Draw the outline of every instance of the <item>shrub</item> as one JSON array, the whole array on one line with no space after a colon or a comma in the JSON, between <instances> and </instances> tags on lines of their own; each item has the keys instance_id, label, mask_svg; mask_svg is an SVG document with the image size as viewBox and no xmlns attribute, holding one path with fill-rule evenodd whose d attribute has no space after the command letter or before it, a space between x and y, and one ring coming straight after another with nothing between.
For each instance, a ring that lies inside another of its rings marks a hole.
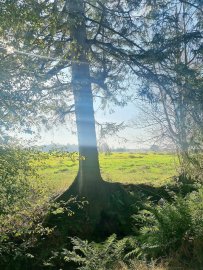
<instances>
[{"instance_id":1,"label":"shrub","mask_svg":"<svg viewBox=\"0 0 203 270\"><path fill-rule=\"evenodd\" d=\"M29 260L33 257L28 252L28 248L33 247L37 240L37 235L42 235L50 232L48 228L43 228L42 224L43 216L48 206L48 199L46 195L45 188L42 187L36 169L32 166L31 161L37 156L35 152L30 150L25 150L18 146L0 146L0 225L0 255L1 259L0 264L0 269L18 269L18 260ZM11 263L15 261L14 265Z\"/></svg>"},{"instance_id":2,"label":"shrub","mask_svg":"<svg viewBox=\"0 0 203 270\"><path fill-rule=\"evenodd\" d=\"M55 202L50 198L50 194L45 186L38 173L38 169L43 162L44 159L50 156L31 149L24 149L19 146L10 146L0 146L0 259L0 269L9 270L16 270L32 268L37 270L42 263L46 256L41 250L45 239L53 238L55 232L55 228L50 228L45 225L45 220L50 216L62 215L64 212L67 217L73 215L72 207L79 208L83 207L84 202L77 201L75 198L71 198L66 202ZM57 153L55 152L51 155L65 155L62 153ZM51 246L47 252L51 253Z\"/></svg>"},{"instance_id":3,"label":"shrub","mask_svg":"<svg viewBox=\"0 0 203 270\"><path fill-rule=\"evenodd\" d=\"M27 151L23 151L16 147L1 146L0 149L0 198L1 196L0 205L0 214L6 213L11 211L14 206L18 208L25 203L24 199L26 198L30 188L31 188L28 179L35 174L34 173L29 164L29 156Z\"/></svg>"}]
</instances>

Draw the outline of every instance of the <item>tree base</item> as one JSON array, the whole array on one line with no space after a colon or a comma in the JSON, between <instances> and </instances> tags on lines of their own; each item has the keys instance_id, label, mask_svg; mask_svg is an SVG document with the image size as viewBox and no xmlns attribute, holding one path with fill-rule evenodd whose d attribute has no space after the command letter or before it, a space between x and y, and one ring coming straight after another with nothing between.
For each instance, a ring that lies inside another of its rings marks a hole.
<instances>
[{"instance_id":1,"label":"tree base","mask_svg":"<svg viewBox=\"0 0 203 270\"><path fill-rule=\"evenodd\" d=\"M79 193L77 179L75 180L68 190L67 190L55 200L58 202L63 201L67 202L72 197L77 197L77 200L82 201L87 201L84 205L83 209L78 209L76 205L71 208L75 214L69 218L65 212L58 215L50 215L46 221L46 225L52 227L56 226L57 234L61 234L62 237L69 236L76 236L91 240L102 240L114 233L122 237L132 233L131 229L132 227L130 223L131 217L135 210L132 206L135 202L135 198L127 191L121 183L112 183L106 182L101 179L94 182L94 185L83 190Z\"/></svg>"},{"instance_id":2,"label":"tree base","mask_svg":"<svg viewBox=\"0 0 203 270\"><path fill-rule=\"evenodd\" d=\"M167 190L163 187L157 187L141 184L139 185L115 183L106 182L100 178L96 180L89 181L89 187L87 184L84 189L80 189L79 180L76 178L72 185L61 195L55 200L58 202L63 201L67 202L71 197L75 197L80 201L87 201L87 204L84 205L83 209L78 209L76 205L71 206L71 210L76 214L70 217L66 212L58 215L50 215L45 224L51 227L57 226L56 234L62 236L62 238L69 236L77 236L84 239L97 241L101 241L110 235L114 233L119 237L123 237L135 233L134 229L132 232L133 225L131 216L137 213L140 209L144 208L143 205L147 199L156 203L162 198L168 200L172 200ZM171 187L172 191L176 187ZM139 224L137 229L139 231Z\"/></svg>"},{"instance_id":3,"label":"tree base","mask_svg":"<svg viewBox=\"0 0 203 270\"><path fill-rule=\"evenodd\" d=\"M139 233L139 229L143 224L138 224L132 224L132 215L137 213L140 209L144 209L144 203L150 201L156 203L162 198L168 200L172 200L167 190L163 187L157 187L141 184L139 185L115 183L110 183L102 180L97 182L97 187L94 186L93 195L88 198L89 203L85 205L82 209L78 209L77 204L70 205L70 209L76 213L72 216L69 216L67 212L55 215L52 214L48 216L45 222L44 226L54 227L54 232L42 241L40 239L37 256L45 258L49 258L51 255L50 251L55 251L62 250L64 248L71 250L72 246L71 242L69 238L74 236L91 241L101 242L114 233L120 238L131 235L135 235L136 233L135 228ZM78 196L77 186L74 182L71 187L60 196L57 199L58 203L61 200L68 201L71 196L77 195L77 200L84 200L83 196ZM69 263L66 269L72 269ZM174 190L174 186L171 186L170 190ZM100 192L96 194L97 190Z\"/></svg>"}]
</instances>

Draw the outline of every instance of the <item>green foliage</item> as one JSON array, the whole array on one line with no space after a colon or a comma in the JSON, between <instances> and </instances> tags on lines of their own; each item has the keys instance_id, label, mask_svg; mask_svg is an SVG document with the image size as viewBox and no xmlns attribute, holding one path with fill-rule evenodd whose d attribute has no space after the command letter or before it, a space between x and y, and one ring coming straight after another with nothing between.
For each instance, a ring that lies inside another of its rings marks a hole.
<instances>
[{"instance_id":1,"label":"green foliage","mask_svg":"<svg viewBox=\"0 0 203 270\"><path fill-rule=\"evenodd\" d=\"M0 198L1 196L0 205L0 253L1 259L0 266L4 268L8 264L8 270L13 261L17 262L23 258L31 259L32 255L28 253L28 248L35 246L38 236L48 234L52 231L48 228L44 228L42 224L43 217L47 210L48 206L48 200L45 190L41 185L36 168L32 166L32 161L38 156L34 151L22 149L20 146L0 146Z\"/></svg>"},{"instance_id":2,"label":"green foliage","mask_svg":"<svg viewBox=\"0 0 203 270\"><path fill-rule=\"evenodd\" d=\"M72 252L64 248L62 252L54 252L52 257L50 259L45 265L51 265L55 260L59 258L67 262L73 262L80 266L76 269L85 270L96 270L94 269L103 270L108 270L115 269L119 261L125 260L125 255L126 251L131 245L130 239L126 238L119 240L116 239L116 235L111 235L105 242L100 244L93 242L89 242L85 240L81 240L81 239L77 237L71 238L73 248Z\"/></svg>"},{"instance_id":3,"label":"green foliage","mask_svg":"<svg viewBox=\"0 0 203 270\"><path fill-rule=\"evenodd\" d=\"M151 205L147 205L145 210L141 211L137 218L142 226L139 237L133 238L125 238L121 240L117 240L115 235L110 236L104 243L97 243L85 241L75 237L70 239L74 250L70 251L67 240L65 241L67 245L52 246L48 247L46 252L37 255L41 247L40 246L45 239L55 237L55 228L45 227L43 223L44 217L49 213L60 218L64 214L68 218L74 214L73 209L81 208L84 205L73 198L69 202L55 203L50 202L49 197L51 193L48 189L43 187L49 178L41 179L41 171L46 170L50 170L50 166L60 165L59 169L75 167L78 157L75 153L71 156L67 153L56 152L50 153L45 153L22 149L21 147L16 147L2 146L0 150L1 194L0 231L1 229L0 242L0 255L1 257L0 268L16 270L21 269L27 265L31 265L37 269L45 261L44 266L53 269L57 267L62 267L74 262L80 270L85 270L98 269L102 270L121 269L140 269L148 269L148 266L133 259L138 258L154 258L175 252L185 258L193 259L202 264L203 238L203 188L184 197L176 197L173 203L165 202L157 206ZM103 164L106 166L105 162L114 158L114 163L128 161L124 166L129 165L133 162L141 165L147 160L152 163L160 158L160 162L168 158L168 155L150 154L146 155L140 154L132 154L125 153L121 154L113 154L109 157L101 155ZM120 197L115 194L111 204L120 204ZM126 224L125 213L119 217L121 223ZM65 162L70 157L72 161Z\"/></svg>"},{"instance_id":4,"label":"green foliage","mask_svg":"<svg viewBox=\"0 0 203 270\"><path fill-rule=\"evenodd\" d=\"M142 220L144 226L140 230L141 234L139 238L143 255L155 258L168 254L173 254L186 260L195 261L201 265L203 261L202 253L203 255L203 187L198 190L191 193L185 197L178 196L174 198L174 202L172 203L161 201L159 206L150 205L146 207L146 209L140 212L138 219Z\"/></svg>"},{"instance_id":5,"label":"green foliage","mask_svg":"<svg viewBox=\"0 0 203 270\"><path fill-rule=\"evenodd\" d=\"M35 159L34 153L28 150L24 150L17 146L0 146L0 198L1 196L0 205L0 214L10 212L11 210L15 211L14 206L15 204L16 209L20 207L26 203L25 199L29 195L33 199L39 195L35 189L37 185L36 181L37 177L37 172L31 164L31 160Z\"/></svg>"},{"instance_id":6,"label":"green foliage","mask_svg":"<svg viewBox=\"0 0 203 270\"><path fill-rule=\"evenodd\" d=\"M192 178L190 179L194 181L201 182L202 184L203 178L203 155L201 150L189 155L183 160L182 161L182 170L184 174L185 174L187 178ZM202 136L201 140L201 142L203 138Z\"/></svg>"},{"instance_id":7,"label":"green foliage","mask_svg":"<svg viewBox=\"0 0 203 270\"><path fill-rule=\"evenodd\" d=\"M55 230L55 226L49 227L45 223L46 218L51 215L53 216L65 214L67 219L74 214L73 209L83 208L84 202L79 201L72 197L67 202L54 202L51 197L49 190L40 176L39 171L45 160L51 156L53 158L64 158L64 153L55 152L47 154L36 151L33 149L25 149L20 146L9 145L11 146L1 146L0 151L0 232L0 269L9 270L14 270L25 269L29 265L37 269L41 265L45 255L38 253L44 240L53 237ZM76 156L66 153L66 157L68 156L73 160ZM52 248L50 248L49 253L51 253Z\"/></svg>"},{"instance_id":8,"label":"green foliage","mask_svg":"<svg viewBox=\"0 0 203 270\"><path fill-rule=\"evenodd\" d=\"M190 229L191 221L191 216L187 213L189 212L187 204L183 201L185 200L178 198L175 205L167 203L162 207L158 206L153 208L153 207L148 210L143 210L142 214L145 218L144 223L147 224L143 226L141 230L143 246L142 246L146 251L146 253L150 253L160 255L167 251L172 250L181 245L181 242L186 232Z\"/></svg>"}]
</instances>

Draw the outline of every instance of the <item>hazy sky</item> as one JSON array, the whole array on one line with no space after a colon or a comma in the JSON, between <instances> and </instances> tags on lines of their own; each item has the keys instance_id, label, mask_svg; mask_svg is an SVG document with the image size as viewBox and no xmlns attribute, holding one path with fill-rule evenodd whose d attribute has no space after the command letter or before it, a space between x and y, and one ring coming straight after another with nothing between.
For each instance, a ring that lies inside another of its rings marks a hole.
<instances>
[{"instance_id":1,"label":"hazy sky","mask_svg":"<svg viewBox=\"0 0 203 270\"><path fill-rule=\"evenodd\" d=\"M110 114L106 111L98 110L98 108L95 108L96 114L95 112L95 117L98 122L113 122L120 123L124 121L128 127L119 132L114 136L108 136L103 140L106 142L112 147L142 148L147 147L153 144L153 141L145 142L140 142L141 139L145 140L149 135L145 129L139 129L133 125L132 121L138 122L142 114L142 110L138 108L143 104L135 103L136 104L130 103L124 107L112 107L115 112ZM70 125L67 119L67 123L56 126L49 130L42 129L40 136L35 142L38 145L55 143L56 144L63 144L63 145L68 143L73 144L77 144L77 134L72 134L71 130L75 130L75 128ZM124 138L127 140L125 142Z\"/></svg>"}]
</instances>

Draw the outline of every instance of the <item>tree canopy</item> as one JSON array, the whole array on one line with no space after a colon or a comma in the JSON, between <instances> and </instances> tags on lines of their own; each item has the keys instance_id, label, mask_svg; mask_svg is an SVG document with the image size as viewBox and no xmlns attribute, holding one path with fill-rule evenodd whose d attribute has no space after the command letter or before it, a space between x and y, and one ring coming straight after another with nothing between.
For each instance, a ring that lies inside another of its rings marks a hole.
<instances>
[{"instance_id":1,"label":"tree canopy","mask_svg":"<svg viewBox=\"0 0 203 270\"><path fill-rule=\"evenodd\" d=\"M1 35L1 53L3 66L1 79L2 97L2 126L8 127L10 119L20 120L23 125L31 125L33 117L40 113L40 118L45 124L51 121L64 120L67 114L75 114L78 133L80 155L86 157L91 154L93 158L90 163L97 160L97 172L95 178L100 178L96 140L93 98L99 98L104 107L110 103L123 106L132 98L132 89L128 89L130 79L135 76L138 82L133 93L142 97L146 97L152 102L162 103L164 110L167 128L175 141L185 149L188 142L183 142L190 137L190 143L194 136L193 132L187 131L187 138L183 138L186 128L191 121L198 126L198 135L202 128L202 80L201 71L202 47L201 43L202 35L202 6L201 1L184 1L180 0L164 1L121 1L91 0L19 1L4 0L2 4ZM85 150L84 145L88 142L95 152ZM87 164L87 160L81 159L80 164Z\"/></svg>"}]
</instances>

